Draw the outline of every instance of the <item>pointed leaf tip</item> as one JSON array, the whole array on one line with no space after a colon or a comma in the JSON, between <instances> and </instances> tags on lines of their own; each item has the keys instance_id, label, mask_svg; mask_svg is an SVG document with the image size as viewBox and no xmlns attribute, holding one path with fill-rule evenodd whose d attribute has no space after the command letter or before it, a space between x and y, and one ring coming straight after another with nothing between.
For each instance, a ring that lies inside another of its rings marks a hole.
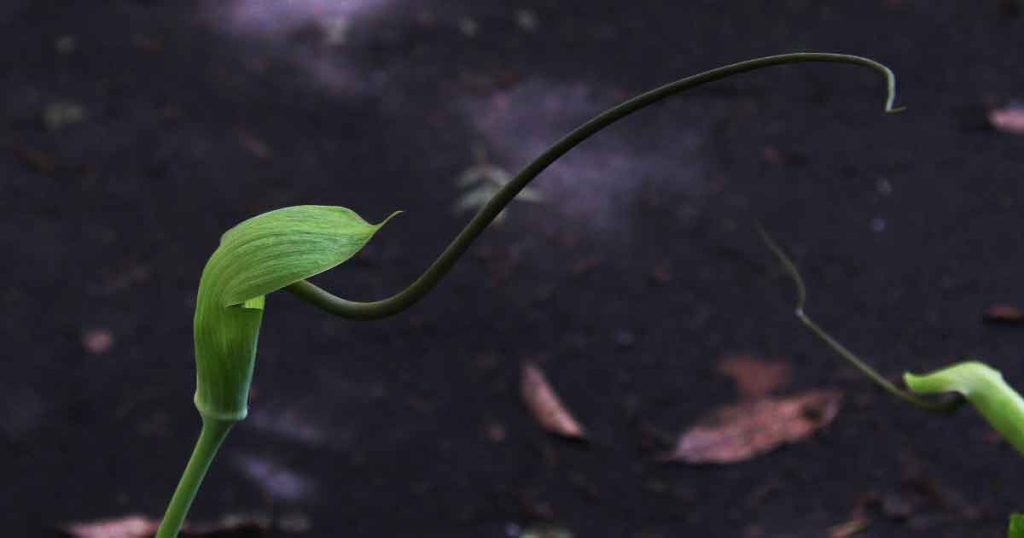
<instances>
[{"instance_id":1,"label":"pointed leaf tip","mask_svg":"<svg viewBox=\"0 0 1024 538\"><path fill-rule=\"evenodd\" d=\"M399 216L405 212L404 210L396 210L386 217L379 223L373 226L379 229L396 217Z\"/></svg>"}]
</instances>

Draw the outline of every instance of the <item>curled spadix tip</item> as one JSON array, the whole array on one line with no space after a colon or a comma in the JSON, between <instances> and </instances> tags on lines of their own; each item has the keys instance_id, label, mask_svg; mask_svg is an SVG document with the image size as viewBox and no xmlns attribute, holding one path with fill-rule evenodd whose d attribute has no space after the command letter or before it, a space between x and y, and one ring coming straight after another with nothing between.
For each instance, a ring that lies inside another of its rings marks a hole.
<instances>
[{"instance_id":1,"label":"curled spadix tip","mask_svg":"<svg viewBox=\"0 0 1024 538\"><path fill-rule=\"evenodd\" d=\"M378 228L382 227L396 217L403 214L406 211L402 210L395 210L389 215L380 222L374 226Z\"/></svg>"},{"instance_id":2,"label":"curled spadix tip","mask_svg":"<svg viewBox=\"0 0 1024 538\"><path fill-rule=\"evenodd\" d=\"M896 96L896 78L892 70L881 64L877 64L884 74L886 81L886 87L887 93L884 108L884 112L887 114L897 114L902 112L907 108L904 106L895 106Z\"/></svg>"}]
</instances>

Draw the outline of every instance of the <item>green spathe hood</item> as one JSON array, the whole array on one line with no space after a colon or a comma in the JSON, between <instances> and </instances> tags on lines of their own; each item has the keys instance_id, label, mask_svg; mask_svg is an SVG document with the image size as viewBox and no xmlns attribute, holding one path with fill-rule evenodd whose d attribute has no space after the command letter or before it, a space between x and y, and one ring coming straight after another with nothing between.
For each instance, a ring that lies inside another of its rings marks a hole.
<instances>
[{"instance_id":1,"label":"green spathe hood","mask_svg":"<svg viewBox=\"0 0 1024 538\"><path fill-rule=\"evenodd\" d=\"M370 224L354 212L343 207L309 205L283 208L256 216L237 225L223 235L219 246L207 262L200 281L194 323L194 335L197 375L196 406L204 417L240 421L246 416L249 387L251 382L265 295L335 267L355 255L391 217L378 224Z\"/></svg>"}]
</instances>

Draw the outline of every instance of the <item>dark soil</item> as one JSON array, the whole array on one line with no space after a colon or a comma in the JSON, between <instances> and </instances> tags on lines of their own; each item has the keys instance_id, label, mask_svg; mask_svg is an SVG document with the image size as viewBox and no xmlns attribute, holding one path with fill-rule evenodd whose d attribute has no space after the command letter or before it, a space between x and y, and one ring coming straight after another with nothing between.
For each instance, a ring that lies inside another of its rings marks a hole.
<instances>
[{"instance_id":1,"label":"dark soil","mask_svg":"<svg viewBox=\"0 0 1024 538\"><path fill-rule=\"evenodd\" d=\"M969 409L947 420L901 406L841 364L791 318L792 293L753 231L758 219L794 251L810 282L812 313L888 374L933 368L963 356L981 357L1024 385L1024 330L981 323L987 305L1023 303L1024 138L988 129L984 111L1024 95L1024 22L1007 3L901 0L676 2L308 0L77 2L7 0L0 9L4 127L0 160L3 361L0 367L0 535L46 537L59 522L162 511L196 436L190 322L198 277L222 230L262 210L303 203L345 204L372 220L404 208L358 260L317 280L351 299L379 298L400 289L426 266L469 217L450 210L459 194L453 180L483 152L496 164L515 170L566 130L609 105L656 84L732 61L793 50L841 51L875 57L898 72L904 115L884 116L878 75L858 67L829 65L786 66L715 84L630 118L587 143L537 181L547 203L514 205L505 224L489 231L443 284L414 309L384 322L354 323L328 317L283 294L269 300L249 419L233 433L196 502L195 519L259 512L314 537L514 537L533 523L555 524L581 537L817 537L862 508L872 524L861 536L1000 537L1009 512L1024 509L1024 465ZM729 380L715 372L718 359L738 353L786 359L794 370L792 390L838 386L847 396L837 420L814 438L740 465L700 467L654 462L673 436L712 409L736 399ZM534 358L592 436L589 444L565 443L542 432L518 400L519 366ZM84 113L79 122L43 121L47 110Z\"/></svg>"}]
</instances>

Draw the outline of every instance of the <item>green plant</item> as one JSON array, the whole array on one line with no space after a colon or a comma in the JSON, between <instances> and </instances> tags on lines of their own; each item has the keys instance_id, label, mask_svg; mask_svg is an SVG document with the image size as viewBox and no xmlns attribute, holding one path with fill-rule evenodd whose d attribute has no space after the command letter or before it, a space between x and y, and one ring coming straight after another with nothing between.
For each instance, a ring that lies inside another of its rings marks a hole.
<instances>
[{"instance_id":1,"label":"green plant","mask_svg":"<svg viewBox=\"0 0 1024 538\"><path fill-rule=\"evenodd\" d=\"M305 280L346 261L365 245L383 224L371 225L350 210L341 207L303 206L280 209L254 217L227 231L205 267L200 282L194 323L197 382L195 401L203 422L200 436L158 531L158 538L176 537L206 472L232 426L246 416L249 388L253 373L258 336L267 294L283 289L324 311L349 319L375 319L389 316L409 308L439 283L470 245L522 190L553 162L589 137L622 118L686 90L737 74L776 65L804 62L844 63L868 67L884 76L887 86L885 112L895 112L895 77L886 66L866 58L832 53L796 53L765 57L725 66L667 84L639 95L596 116L555 143L500 188L430 266L406 289L388 298L372 302L354 302L335 296Z\"/></svg>"},{"instance_id":2,"label":"green plant","mask_svg":"<svg viewBox=\"0 0 1024 538\"><path fill-rule=\"evenodd\" d=\"M1010 518L1010 522L1008 532L1008 538L1024 538L1024 514L1013 514Z\"/></svg>"},{"instance_id":3,"label":"green plant","mask_svg":"<svg viewBox=\"0 0 1024 538\"><path fill-rule=\"evenodd\" d=\"M761 228L762 239L779 261L795 285L797 292L795 315L812 333L882 389L912 405L935 413L951 413L968 401L986 422L1020 453L1024 456L1024 398L1005 381L1001 373L984 363L972 360L961 362L925 375L905 373L903 379L910 392L901 389L887 379L817 324L805 311L806 289L804 281L796 265L772 237ZM1012 515L1009 529L1009 538L1024 538L1024 516ZM925 399L920 395L937 395L936 399Z\"/></svg>"}]
</instances>

